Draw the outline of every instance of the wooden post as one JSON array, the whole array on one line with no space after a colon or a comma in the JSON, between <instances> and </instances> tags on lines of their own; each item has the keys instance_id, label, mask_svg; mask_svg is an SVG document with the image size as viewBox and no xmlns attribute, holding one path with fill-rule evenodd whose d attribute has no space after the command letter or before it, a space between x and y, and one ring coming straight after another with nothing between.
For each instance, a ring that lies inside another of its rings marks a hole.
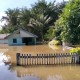
<instances>
[{"instance_id":1,"label":"wooden post","mask_svg":"<svg viewBox=\"0 0 80 80\"><path fill-rule=\"evenodd\" d=\"M60 54L58 54L58 59L59 57L58 61L58 64L60 64Z\"/></svg>"},{"instance_id":2,"label":"wooden post","mask_svg":"<svg viewBox=\"0 0 80 80\"><path fill-rule=\"evenodd\" d=\"M58 52L58 64L60 64L60 54Z\"/></svg>"},{"instance_id":3,"label":"wooden post","mask_svg":"<svg viewBox=\"0 0 80 80\"><path fill-rule=\"evenodd\" d=\"M64 64L66 64L66 52L64 55Z\"/></svg>"},{"instance_id":4,"label":"wooden post","mask_svg":"<svg viewBox=\"0 0 80 80\"><path fill-rule=\"evenodd\" d=\"M32 57L32 66L33 64L34 56L30 56Z\"/></svg>"},{"instance_id":5,"label":"wooden post","mask_svg":"<svg viewBox=\"0 0 80 80\"><path fill-rule=\"evenodd\" d=\"M50 62L51 58L50 60L51 56L49 53L49 64L50 66Z\"/></svg>"},{"instance_id":6,"label":"wooden post","mask_svg":"<svg viewBox=\"0 0 80 80\"><path fill-rule=\"evenodd\" d=\"M70 63L74 63L74 55L72 55L72 62Z\"/></svg>"},{"instance_id":7,"label":"wooden post","mask_svg":"<svg viewBox=\"0 0 80 80\"><path fill-rule=\"evenodd\" d=\"M45 62L46 58L46 54L44 54L44 65L46 64L46 60Z\"/></svg>"},{"instance_id":8,"label":"wooden post","mask_svg":"<svg viewBox=\"0 0 80 80\"><path fill-rule=\"evenodd\" d=\"M63 54L63 64L65 64L65 54Z\"/></svg>"},{"instance_id":9,"label":"wooden post","mask_svg":"<svg viewBox=\"0 0 80 80\"><path fill-rule=\"evenodd\" d=\"M34 56L34 63L36 66L36 56Z\"/></svg>"},{"instance_id":10,"label":"wooden post","mask_svg":"<svg viewBox=\"0 0 80 80\"><path fill-rule=\"evenodd\" d=\"M29 54L29 58L30 62L29 64L31 65L31 54Z\"/></svg>"},{"instance_id":11,"label":"wooden post","mask_svg":"<svg viewBox=\"0 0 80 80\"><path fill-rule=\"evenodd\" d=\"M48 64L48 53L46 57L47 57L47 66Z\"/></svg>"},{"instance_id":12,"label":"wooden post","mask_svg":"<svg viewBox=\"0 0 80 80\"><path fill-rule=\"evenodd\" d=\"M27 55L27 66L28 64L28 53Z\"/></svg>"},{"instance_id":13,"label":"wooden post","mask_svg":"<svg viewBox=\"0 0 80 80\"><path fill-rule=\"evenodd\" d=\"M61 52L59 55L59 64L61 64Z\"/></svg>"},{"instance_id":14,"label":"wooden post","mask_svg":"<svg viewBox=\"0 0 80 80\"><path fill-rule=\"evenodd\" d=\"M21 56L22 60L22 64L20 65L23 65L24 61L23 54Z\"/></svg>"},{"instance_id":15,"label":"wooden post","mask_svg":"<svg viewBox=\"0 0 80 80\"><path fill-rule=\"evenodd\" d=\"M41 66L41 54L39 54L39 63Z\"/></svg>"},{"instance_id":16,"label":"wooden post","mask_svg":"<svg viewBox=\"0 0 80 80\"><path fill-rule=\"evenodd\" d=\"M26 54L24 54L24 65L26 65Z\"/></svg>"},{"instance_id":17,"label":"wooden post","mask_svg":"<svg viewBox=\"0 0 80 80\"><path fill-rule=\"evenodd\" d=\"M66 65L68 62L68 57L66 52Z\"/></svg>"},{"instance_id":18,"label":"wooden post","mask_svg":"<svg viewBox=\"0 0 80 80\"><path fill-rule=\"evenodd\" d=\"M55 56L56 54L56 63L54 64L58 64L58 54L56 52Z\"/></svg>"},{"instance_id":19,"label":"wooden post","mask_svg":"<svg viewBox=\"0 0 80 80\"><path fill-rule=\"evenodd\" d=\"M57 63L56 62L55 60L56 58L55 53L53 56L53 64Z\"/></svg>"},{"instance_id":20,"label":"wooden post","mask_svg":"<svg viewBox=\"0 0 80 80\"><path fill-rule=\"evenodd\" d=\"M41 55L42 59L42 66L43 64L43 54Z\"/></svg>"},{"instance_id":21,"label":"wooden post","mask_svg":"<svg viewBox=\"0 0 80 80\"><path fill-rule=\"evenodd\" d=\"M61 56L61 65L63 60L62 52L60 56Z\"/></svg>"},{"instance_id":22,"label":"wooden post","mask_svg":"<svg viewBox=\"0 0 80 80\"><path fill-rule=\"evenodd\" d=\"M37 55L37 66L38 64L38 53Z\"/></svg>"},{"instance_id":23,"label":"wooden post","mask_svg":"<svg viewBox=\"0 0 80 80\"><path fill-rule=\"evenodd\" d=\"M79 65L80 63L80 55L78 55L79 57Z\"/></svg>"},{"instance_id":24,"label":"wooden post","mask_svg":"<svg viewBox=\"0 0 80 80\"><path fill-rule=\"evenodd\" d=\"M76 64L80 64L80 55L76 53L75 54L75 62Z\"/></svg>"},{"instance_id":25,"label":"wooden post","mask_svg":"<svg viewBox=\"0 0 80 80\"><path fill-rule=\"evenodd\" d=\"M53 63L53 54L51 54L51 66Z\"/></svg>"},{"instance_id":26,"label":"wooden post","mask_svg":"<svg viewBox=\"0 0 80 80\"><path fill-rule=\"evenodd\" d=\"M20 53L17 53L16 57L17 59L16 58L17 62L17 66L21 65L20 64Z\"/></svg>"}]
</instances>

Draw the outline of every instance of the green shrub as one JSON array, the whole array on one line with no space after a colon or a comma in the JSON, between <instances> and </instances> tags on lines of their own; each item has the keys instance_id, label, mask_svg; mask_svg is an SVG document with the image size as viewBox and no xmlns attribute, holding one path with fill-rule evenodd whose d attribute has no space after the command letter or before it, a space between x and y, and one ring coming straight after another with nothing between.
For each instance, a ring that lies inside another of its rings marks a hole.
<instances>
[{"instance_id":1,"label":"green shrub","mask_svg":"<svg viewBox=\"0 0 80 80\"><path fill-rule=\"evenodd\" d=\"M76 54L74 53L80 54L80 47L76 47L78 48L72 48L70 51L71 54Z\"/></svg>"},{"instance_id":2,"label":"green shrub","mask_svg":"<svg viewBox=\"0 0 80 80\"><path fill-rule=\"evenodd\" d=\"M49 45L60 45L62 43L58 40L53 40L49 42Z\"/></svg>"},{"instance_id":3,"label":"green shrub","mask_svg":"<svg viewBox=\"0 0 80 80\"><path fill-rule=\"evenodd\" d=\"M53 44L56 45L60 45L60 41L58 40L53 40Z\"/></svg>"}]
</instances>

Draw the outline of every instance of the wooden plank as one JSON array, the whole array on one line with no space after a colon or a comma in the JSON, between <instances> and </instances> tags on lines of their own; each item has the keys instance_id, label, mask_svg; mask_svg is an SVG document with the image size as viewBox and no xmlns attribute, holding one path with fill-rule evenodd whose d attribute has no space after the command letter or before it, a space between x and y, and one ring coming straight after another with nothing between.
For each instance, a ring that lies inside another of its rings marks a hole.
<instances>
[{"instance_id":1,"label":"wooden plank","mask_svg":"<svg viewBox=\"0 0 80 80\"><path fill-rule=\"evenodd\" d=\"M18 54L16 55L17 57L16 58L18 67L20 64L20 53L16 53Z\"/></svg>"},{"instance_id":2,"label":"wooden plank","mask_svg":"<svg viewBox=\"0 0 80 80\"><path fill-rule=\"evenodd\" d=\"M16 55L17 65L22 65L20 64L24 65L39 65L37 64L42 65L46 65L55 64L53 65L58 64L72 64L70 63L75 64L76 64L76 55L72 55L69 53L61 54L63 53L58 54L54 53L55 54L38 54L34 56L33 56L30 54L24 54L20 55L20 53L17 53ZM23 61L20 61L21 60ZM20 63L20 62L21 62L22 63Z\"/></svg>"},{"instance_id":3,"label":"wooden plank","mask_svg":"<svg viewBox=\"0 0 80 80\"><path fill-rule=\"evenodd\" d=\"M21 63L22 63L21 65L23 65L23 59L23 54L21 54L21 59L22 59Z\"/></svg>"},{"instance_id":4,"label":"wooden plank","mask_svg":"<svg viewBox=\"0 0 80 80\"><path fill-rule=\"evenodd\" d=\"M26 65L26 54L24 54L24 65Z\"/></svg>"}]
</instances>

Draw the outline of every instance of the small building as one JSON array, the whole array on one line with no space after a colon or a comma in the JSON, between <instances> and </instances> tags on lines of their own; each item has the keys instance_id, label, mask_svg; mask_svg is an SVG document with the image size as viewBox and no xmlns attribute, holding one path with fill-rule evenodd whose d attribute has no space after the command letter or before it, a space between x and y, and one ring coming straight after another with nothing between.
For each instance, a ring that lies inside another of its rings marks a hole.
<instances>
[{"instance_id":1,"label":"small building","mask_svg":"<svg viewBox=\"0 0 80 80\"><path fill-rule=\"evenodd\" d=\"M36 40L37 36L27 31L20 29L17 30L13 32L13 33L6 36L4 40L9 46L10 45L14 46L17 45L32 45L36 44ZM1 43L5 43L3 42L0 40ZM6 40L7 41L5 41L5 40Z\"/></svg>"},{"instance_id":2,"label":"small building","mask_svg":"<svg viewBox=\"0 0 80 80\"><path fill-rule=\"evenodd\" d=\"M0 34L0 44L7 44L8 42L7 36L11 35L7 33L8 34Z\"/></svg>"}]
</instances>

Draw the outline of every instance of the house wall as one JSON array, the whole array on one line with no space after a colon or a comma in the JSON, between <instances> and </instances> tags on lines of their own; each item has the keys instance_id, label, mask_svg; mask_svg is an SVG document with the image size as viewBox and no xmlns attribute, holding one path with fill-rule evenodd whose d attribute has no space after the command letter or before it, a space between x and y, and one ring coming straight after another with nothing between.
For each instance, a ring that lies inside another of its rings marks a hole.
<instances>
[{"instance_id":1,"label":"house wall","mask_svg":"<svg viewBox=\"0 0 80 80\"><path fill-rule=\"evenodd\" d=\"M11 38L8 40L8 44L11 45L24 45L26 44L22 43L22 38L18 37L16 38ZM17 43L13 43L13 39L17 39Z\"/></svg>"},{"instance_id":2,"label":"house wall","mask_svg":"<svg viewBox=\"0 0 80 80\"><path fill-rule=\"evenodd\" d=\"M28 32L20 31L21 32L17 32L13 34L8 37L8 44L11 45L16 45L14 46L19 45L25 45L26 43L27 42L23 43L22 38L32 38L32 42L29 42L30 46L32 43L32 45L36 43L35 40L36 42L36 37L32 34ZM13 43L13 39L16 39L17 41L17 43ZM26 39L26 41L27 41L27 40Z\"/></svg>"},{"instance_id":3,"label":"house wall","mask_svg":"<svg viewBox=\"0 0 80 80\"><path fill-rule=\"evenodd\" d=\"M14 45L12 46L17 45L25 45L25 43L22 43L22 38L20 37L16 37L18 38L9 38L8 43L10 45ZM36 44L36 38L32 38L32 42L28 42L30 43L27 45L32 45ZM17 43L13 43L13 39L16 39L17 41Z\"/></svg>"},{"instance_id":4,"label":"house wall","mask_svg":"<svg viewBox=\"0 0 80 80\"><path fill-rule=\"evenodd\" d=\"M0 44L7 44L8 42L8 40L6 39L1 39L0 42Z\"/></svg>"}]
</instances>

